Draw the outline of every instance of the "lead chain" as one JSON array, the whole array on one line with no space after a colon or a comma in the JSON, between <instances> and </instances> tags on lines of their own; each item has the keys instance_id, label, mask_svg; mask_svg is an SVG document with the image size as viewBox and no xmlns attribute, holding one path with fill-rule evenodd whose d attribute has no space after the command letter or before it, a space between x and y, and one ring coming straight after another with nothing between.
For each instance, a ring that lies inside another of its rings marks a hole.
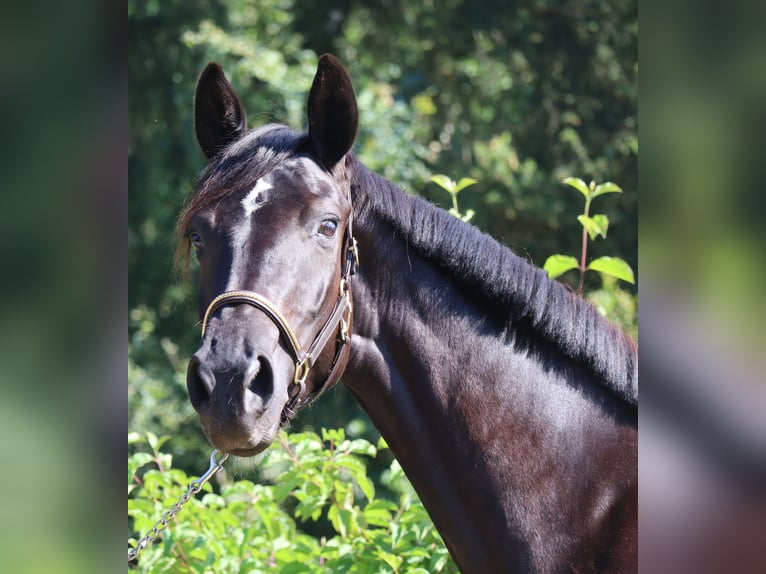
<instances>
[{"instance_id":1,"label":"lead chain","mask_svg":"<svg viewBox=\"0 0 766 574\"><path fill-rule=\"evenodd\" d=\"M153 526L138 542L135 548L130 548L128 554L128 562L136 560L140 552L146 547L153 543L157 536L161 533L183 508L193 495L198 493L207 482L219 471L223 468L223 464L228 457L228 454L222 454L214 448L210 457L210 465L207 471L200 477L189 484L185 493L181 495L178 501L171 506Z\"/></svg>"}]
</instances>

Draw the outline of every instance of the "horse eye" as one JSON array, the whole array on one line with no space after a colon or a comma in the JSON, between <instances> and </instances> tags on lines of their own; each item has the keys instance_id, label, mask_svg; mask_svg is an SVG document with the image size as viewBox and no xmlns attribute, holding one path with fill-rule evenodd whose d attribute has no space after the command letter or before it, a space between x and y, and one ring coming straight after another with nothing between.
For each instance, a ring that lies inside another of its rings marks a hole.
<instances>
[{"instance_id":1,"label":"horse eye","mask_svg":"<svg viewBox=\"0 0 766 574\"><path fill-rule=\"evenodd\" d=\"M326 237L330 238L334 236L337 231L338 224L336 221L327 219L321 222L320 227L319 225L318 233Z\"/></svg>"},{"instance_id":2,"label":"horse eye","mask_svg":"<svg viewBox=\"0 0 766 574\"><path fill-rule=\"evenodd\" d=\"M199 233L195 232L191 232L190 234L189 232L189 238L192 245L196 248L198 248L202 246L202 239Z\"/></svg>"}]
</instances>

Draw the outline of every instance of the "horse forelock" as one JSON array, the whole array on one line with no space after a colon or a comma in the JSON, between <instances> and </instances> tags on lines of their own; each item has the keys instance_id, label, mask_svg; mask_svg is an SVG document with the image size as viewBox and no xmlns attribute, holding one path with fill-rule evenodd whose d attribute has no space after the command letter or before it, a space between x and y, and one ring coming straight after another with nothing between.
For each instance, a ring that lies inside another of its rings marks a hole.
<instances>
[{"instance_id":1,"label":"horse forelock","mask_svg":"<svg viewBox=\"0 0 766 574\"><path fill-rule=\"evenodd\" d=\"M251 189L255 187L259 179L293 156L301 150L306 140L306 134L297 132L286 126L278 124L271 124L253 130L229 146L207 166L201 174L187 198L177 221L176 231L178 240L175 259L177 267L186 275L188 271L190 246L186 231L190 221L194 216L202 211L215 206L221 201L245 189Z\"/></svg>"},{"instance_id":2,"label":"horse forelock","mask_svg":"<svg viewBox=\"0 0 766 574\"><path fill-rule=\"evenodd\" d=\"M565 355L586 366L602 384L631 404L638 404L637 346L633 339L614 326L591 305L559 282L549 279L546 272L513 253L510 249L476 228L463 222L425 200L407 193L368 169L352 157L350 167L355 215L361 219L371 218L388 222L407 242L408 248L417 250L427 259L436 262L495 309L505 309L504 325L509 331L520 326L560 349Z\"/></svg>"}]
</instances>

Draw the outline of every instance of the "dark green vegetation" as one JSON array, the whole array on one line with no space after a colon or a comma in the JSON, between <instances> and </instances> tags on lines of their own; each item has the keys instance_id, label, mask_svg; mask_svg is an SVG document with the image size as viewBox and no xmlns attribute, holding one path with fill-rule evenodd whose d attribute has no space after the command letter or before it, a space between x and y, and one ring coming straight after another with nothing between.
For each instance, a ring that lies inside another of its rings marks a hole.
<instances>
[{"instance_id":1,"label":"dark green vegetation","mask_svg":"<svg viewBox=\"0 0 766 574\"><path fill-rule=\"evenodd\" d=\"M199 339L194 278L186 282L172 272L175 218L204 160L192 134L192 98L197 77L208 61L219 60L244 100L251 125L276 121L305 128L305 99L320 53L333 52L345 63L354 82L362 117L355 151L368 166L394 182L447 208L452 207L450 195L429 180L434 173L479 181L460 193L460 210L476 212L471 221L541 267L551 253L578 253L582 229L574 214L581 212L581 199L560 184L567 176L618 183L624 192L601 197L598 209L609 214L609 236L589 246L588 259L609 255L622 257L636 271L637 139L637 6L635 1L527 2L517 5L489 0L434 2L296 2L292 0L239 1L131 0L128 4L130 38L129 243L129 430L173 437L162 448L173 455L173 466L193 476L205 470L209 451L186 396L184 368ZM342 426L348 438L377 442L377 433L341 385L295 421L292 431ZM635 306L634 287L587 274L585 287L590 299L635 335ZM398 501L402 489L381 478L390 475L392 458L386 449L364 459L378 499ZM288 500L286 509L311 536L332 536L344 521L320 513L320 522L305 519ZM242 474L252 480L270 479L256 468Z\"/></svg>"}]
</instances>

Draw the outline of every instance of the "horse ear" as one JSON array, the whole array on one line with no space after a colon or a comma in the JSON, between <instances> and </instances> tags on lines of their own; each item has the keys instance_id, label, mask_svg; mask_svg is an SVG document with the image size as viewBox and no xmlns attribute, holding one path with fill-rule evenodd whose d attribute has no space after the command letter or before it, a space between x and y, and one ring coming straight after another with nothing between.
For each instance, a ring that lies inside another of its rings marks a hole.
<instances>
[{"instance_id":1,"label":"horse ear","mask_svg":"<svg viewBox=\"0 0 766 574\"><path fill-rule=\"evenodd\" d=\"M194 122L197 139L204 153L208 159L212 159L228 145L243 135L247 128L247 122L245 110L239 97L225 75L219 63L210 62L202 73L197 84L194 101Z\"/></svg>"},{"instance_id":2,"label":"horse ear","mask_svg":"<svg viewBox=\"0 0 766 574\"><path fill-rule=\"evenodd\" d=\"M352 147L356 136L358 125L358 114L355 96L349 76L339 60L332 55L326 54L320 58L317 71L309 94L308 103L309 138L313 152L327 169L332 169Z\"/></svg>"}]
</instances>

